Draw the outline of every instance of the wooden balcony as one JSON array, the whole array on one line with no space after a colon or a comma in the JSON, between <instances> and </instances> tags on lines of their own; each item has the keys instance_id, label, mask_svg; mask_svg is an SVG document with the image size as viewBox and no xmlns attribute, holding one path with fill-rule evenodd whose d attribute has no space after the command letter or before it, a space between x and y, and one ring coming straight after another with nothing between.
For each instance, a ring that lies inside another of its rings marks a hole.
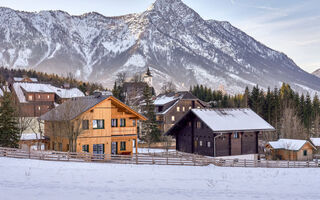
<instances>
[{"instance_id":1,"label":"wooden balcony","mask_svg":"<svg viewBox=\"0 0 320 200\"><path fill-rule=\"evenodd\" d=\"M112 127L111 130L111 135L128 135L137 134L137 127Z\"/></svg>"}]
</instances>

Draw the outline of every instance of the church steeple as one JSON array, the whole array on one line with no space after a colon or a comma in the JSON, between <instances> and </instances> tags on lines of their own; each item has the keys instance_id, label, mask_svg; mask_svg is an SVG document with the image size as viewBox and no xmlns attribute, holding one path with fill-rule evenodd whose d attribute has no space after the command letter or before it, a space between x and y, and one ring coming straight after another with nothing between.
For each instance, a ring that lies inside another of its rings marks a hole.
<instances>
[{"instance_id":1,"label":"church steeple","mask_svg":"<svg viewBox=\"0 0 320 200\"><path fill-rule=\"evenodd\" d=\"M152 75L150 70L148 66L147 71L144 75L143 78L144 82L145 82L150 86L148 87L152 87Z\"/></svg>"}]
</instances>

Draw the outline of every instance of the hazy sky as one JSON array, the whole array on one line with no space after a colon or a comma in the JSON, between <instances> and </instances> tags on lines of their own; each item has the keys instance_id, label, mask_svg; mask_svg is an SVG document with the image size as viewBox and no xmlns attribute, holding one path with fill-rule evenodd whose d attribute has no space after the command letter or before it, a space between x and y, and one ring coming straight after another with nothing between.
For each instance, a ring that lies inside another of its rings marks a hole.
<instances>
[{"instance_id":1,"label":"hazy sky","mask_svg":"<svg viewBox=\"0 0 320 200\"><path fill-rule=\"evenodd\" d=\"M203 18L229 21L234 25L268 46L274 49L285 53L290 57L302 68L309 72L311 72L320 67L320 0L184 0L182 1L199 13ZM107 16L112 16L145 11L155 0L53 0L0 0L0 6L9 7L13 9L29 11L52 10L63 10L75 15L78 15L87 12L95 11Z\"/></svg>"}]
</instances>

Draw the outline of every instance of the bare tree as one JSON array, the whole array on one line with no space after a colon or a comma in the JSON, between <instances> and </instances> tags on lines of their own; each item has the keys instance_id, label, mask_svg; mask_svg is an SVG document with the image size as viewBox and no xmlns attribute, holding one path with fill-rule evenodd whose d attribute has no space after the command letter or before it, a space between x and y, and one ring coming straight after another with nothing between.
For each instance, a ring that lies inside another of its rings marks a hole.
<instances>
[{"instance_id":1,"label":"bare tree","mask_svg":"<svg viewBox=\"0 0 320 200\"><path fill-rule=\"evenodd\" d=\"M282 121L281 132L281 136L282 138L299 139L307 139L307 135L305 134L304 127L301 121L295 112L294 109L290 108L285 108L283 112Z\"/></svg>"},{"instance_id":2,"label":"bare tree","mask_svg":"<svg viewBox=\"0 0 320 200\"><path fill-rule=\"evenodd\" d=\"M176 92L176 87L172 81L168 82L166 82L161 88L161 92L162 94L166 94L172 92Z\"/></svg>"},{"instance_id":3,"label":"bare tree","mask_svg":"<svg viewBox=\"0 0 320 200\"><path fill-rule=\"evenodd\" d=\"M125 72L121 72L116 75L117 76L116 81L118 85L122 86L124 82L125 82L127 77L127 73Z\"/></svg>"},{"instance_id":4,"label":"bare tree","mask_svg":"<svg viewBox=\"0 0 320 200\"><path fill-rule=\"evenodd\" d=\"M137 73L131 78L131 82L138 83L138 82L142 82L142 78L141 74Z\"/></svg>"},{"instance_id":5,"label":"bare tree","mask_svg":"<svg viewBox=\"0 0 320 200\"><path fill-rule=\"evenodd\" d=\"M80 113L86 111L87 104L79 98L80 99L76 98L68 101L61 105L60 109L54 109L50 111L49 122L50 126L51 134L54 138L60 138L59 142L63 143L62 138L67 138L69 142L69 151L73 152L76 151L76 143L78 136L83 132L82 122L86 119L84 113Z\"/></svg>"}]
</instances>

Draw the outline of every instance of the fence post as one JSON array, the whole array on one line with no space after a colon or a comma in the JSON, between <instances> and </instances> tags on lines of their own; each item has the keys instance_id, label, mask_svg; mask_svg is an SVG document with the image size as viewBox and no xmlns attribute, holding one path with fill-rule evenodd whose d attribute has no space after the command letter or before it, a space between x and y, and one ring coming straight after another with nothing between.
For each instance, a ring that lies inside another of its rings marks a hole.
<instances>
[{"instance_id":1,"label":"fence post","mask_svg":"<svg viewBox=\"0 0 320 200\"><path fill-rule=\"evenodd\" d=\"M138 159L138 154L136 153L135 157L136 155L136 164L138 165L139 164Z\"/></svg>"}]
</instances>

